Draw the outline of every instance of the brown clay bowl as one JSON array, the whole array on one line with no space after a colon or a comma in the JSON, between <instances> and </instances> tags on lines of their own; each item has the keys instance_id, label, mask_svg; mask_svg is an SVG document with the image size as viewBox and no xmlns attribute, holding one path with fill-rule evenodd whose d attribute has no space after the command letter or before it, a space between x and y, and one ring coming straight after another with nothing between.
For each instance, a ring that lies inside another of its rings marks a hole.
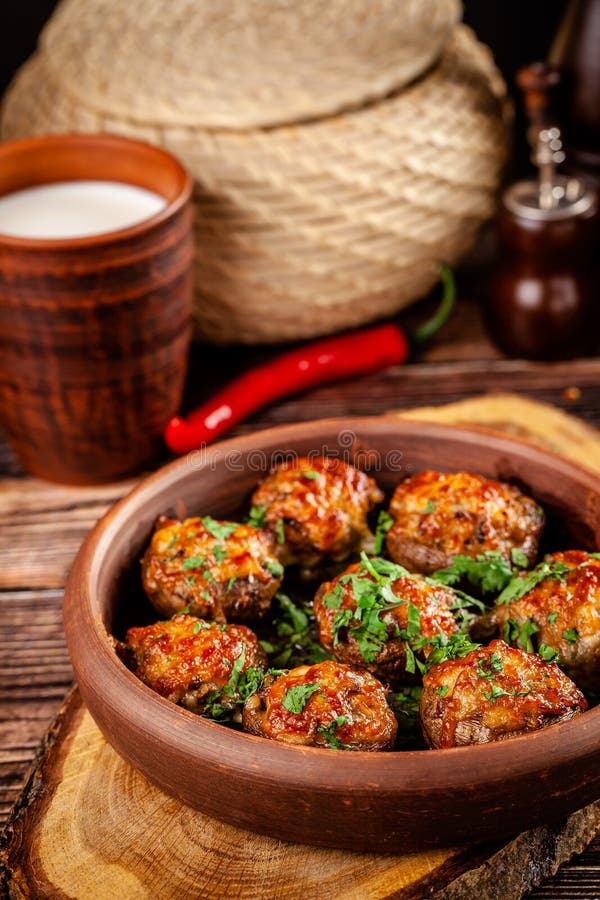
<instances>
[{"instance_id":1,"label":"brown clay bowl","mask_svg":"<svg viewBox=\"0 0 600 900\"><path fill-rule=\"evenodd\" d=\"M532 493L547 510L562 546L598 547L600 532L600 480L577 466L529 445L502 437L437 425L370 418L320 421L282 427L231 440L177 461L148 478L99 522L80 550L67 585L64 610L67 639L82 696L103 734L123 758L166 792L220 820L285 840L356 850L400 852L494 839L559 818L600 797L600 706L564 724L504 742L446 750L371 754L292 747L227 729L176 707L144 686L118 660L109 642L108 634L139 621L135 598L139 589L139 557L159 513L235 515L247 504L249 494L275 454L292 451L302 454L318 450L382 466L374 475L383 488L390 489L407 474L430 466L450 471L465 469L516 482Z\"/></svg>"}]
</instances>

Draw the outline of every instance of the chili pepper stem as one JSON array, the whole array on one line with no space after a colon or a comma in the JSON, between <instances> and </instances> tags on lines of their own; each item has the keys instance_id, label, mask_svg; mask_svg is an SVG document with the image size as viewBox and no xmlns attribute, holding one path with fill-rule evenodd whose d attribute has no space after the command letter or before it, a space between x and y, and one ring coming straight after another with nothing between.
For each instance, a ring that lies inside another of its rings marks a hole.
<instances>
[{"instance_id":1,"label":"chili pepper stem","mask_svg":"<svg viewBox=\"0 0 600 900\"><path fill-rule=\"evenodd\" d=\"M456 298L456 285L452 270L444 263L439 263L439 273L443 291L441 300L434 314L425 322L410 333L410 340L413 345L419 345L429 340L447 321L454 307Z\"/></svg>"}]
</instances>

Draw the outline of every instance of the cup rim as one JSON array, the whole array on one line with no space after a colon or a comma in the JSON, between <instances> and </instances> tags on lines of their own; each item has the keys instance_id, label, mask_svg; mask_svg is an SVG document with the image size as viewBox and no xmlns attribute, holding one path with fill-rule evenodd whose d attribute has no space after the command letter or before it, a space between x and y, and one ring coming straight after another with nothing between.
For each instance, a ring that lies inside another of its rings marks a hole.
<instances>
[{"instance_id":1,"label":"cup rim","mask_svg":"<svg viewBox=\"0 0 600 900\"><path fill-rule=\"evenodd\" d=\"M192 177L179 159L167 150L148 142L106 132L96 132L84 133L67 132L56 134L46 134L12 140L0 144L0 165L4 157L26 149L32 150L65 145L104 145L108 147L135 147L164 160L172 169L181 182L177 195L170 201L167 197L165 207L151 216L124 228L78 237L44 238L14 236L0 231L0 246L27 251L68 251L123 242L136 237L162 224L182 209L190 200L192 193ZM114 181L119 179L97 177L89 180L103 181ZM64 179L69 180L87 180L83 179ZM41 184L59 182L42 182Z\"/></svg>"}]
</instances>

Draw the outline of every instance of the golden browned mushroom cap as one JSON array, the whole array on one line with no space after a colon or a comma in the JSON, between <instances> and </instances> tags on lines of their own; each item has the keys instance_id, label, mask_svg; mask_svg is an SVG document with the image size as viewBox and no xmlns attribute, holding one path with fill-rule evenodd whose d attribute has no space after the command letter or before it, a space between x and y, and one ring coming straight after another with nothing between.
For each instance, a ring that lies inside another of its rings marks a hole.
<instances>
[{"instance_id":1,"label":"golden browned mushroom cap","mask_svg":"<svg viewBox=\"0 0 600 900\"><path fill-rule=\"evenodd\" d=\"M514 486L465 472L447 473L424 471L403 481L395 490L389 510L394 522L387 536L387 549L392 559L413 571L428 573L450 565L455 554L475 557L491 550L510 561L512 551L521 551L530 566L536 561L539 539L544 523L544 515L537 503Z\"/></svg>"},{"instance_id":2,"label":"golden browned mushroom cap","mask_svg":"<svg viewBox=\"0 0 600 900\"><path fill-rule=\"evenodd\" d=\"M276 540L269 531L235 523L218 521L206 516L202 518L189 518L182 522L165 518L159 519L156 530L142 560L142 579L144 588L152 604L161 615L168 616L185 610L198 617L224 621L228 619L250 622L261 617L267 610L281 583L283 568L275 553Z\"/></svg>"},{"instance_id":3,"label":"golden browned mushroom cap","mask_svg":"<svg viewBox=\"0 0 600 900\"><path fill-rule=\"evenodd\" d=\"M142 682L162 696L194 712L220 718L244 700L249 675L257 677L264 671L267 660L255 634L244 625L225 625L201 620L189 615L179 615L169 620L144 627L129 628L124 643L117 644L117 653Z\"/></svg>"},{"instance_id":4,"label":"golden browned mushroom cap","mask_svg":"<svg viewBox=\"0 0 600 900\"><path fill-rule=\"evenodd\" d=\"M294 562L310 568L324 559L343 560L360 547L366 539L372 538L366 518L375 504L383 500L383 495L373 479L340 459L317 457L312 459L302 458L281 464L266 477L253 494L252 503L263 512L265 525L277 534L282 546L284 563Z\"/></svg>"},{"instance_id":5,"label":"golden browned mushroom cap","mask_svg":"<svg viewBox=\"0 0 600 900\"><path fill-rule=\"evenodd\" d=\"M276 678L267 677L263 688L246 702L243 713L244 730L266 738L287 743L306 745L335 749L372 751L392 749L397 729L396 719L386 700L386 690L369 672L354 670L335 661L328 660L314 665L298 667Z\"/></svg>"},{"instance_id":6,"label":"golden browned mushroom cap","mask_svg":"<svg viewBox=\"0 0 600 900\"><path fill-rule=\"evenodd\" d=\"M422 640L441 634L450 636L460 629L451 608L458 598L450 588L428 584L422 575L395 574L407 571L384 560L373 558L367 563L352 564L343 574L319 587L314 602L314 610L319 629L319 641L342 662L365 668L394 686L411 681L416 667L410 650L418 644L417 658L424 659L430 647ZM376 566L391 574L374 576L370 570Z\"/></svg>"},{"instance_id":7,"label":"golden browned mushroom cap","mask_svg":"<svg viewBox=\"0 0 600 900\"><path fill-rule=\"evenodd\" d=\"M547 663L538 656L510 647L502 640L495 640L490 645L472 651L462 658L445 661L435 666L424 676L420 707L421 726L424 738L430 748L445 748L503 740L568 720L586 709L587 703L581 691L555 664Z\"/></svg>"},{"instance_id":8,"label":"golden browned mushroom cap","mask_svg":"<svg viewBox=\"0 0 600 900\"><path fill-rule=\"evenodd\" d=\"M514 646L540 648L547 657L556 655L556 661L582 689L600 690L600 560L583 551L571 550L549 554L534 572L520 577L517 583L525 586L539 575L541 579L522 596L506 604L499 604L488 617L500 630L505 639Z\"/></svg>"}]
</instances>

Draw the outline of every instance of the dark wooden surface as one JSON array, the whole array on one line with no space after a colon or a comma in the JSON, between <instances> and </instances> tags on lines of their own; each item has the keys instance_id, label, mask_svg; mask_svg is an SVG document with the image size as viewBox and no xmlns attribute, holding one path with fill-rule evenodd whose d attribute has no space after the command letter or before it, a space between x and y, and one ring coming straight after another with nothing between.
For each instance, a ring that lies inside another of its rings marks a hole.
<instances>
[{"instance_id":1,"label":"dark wooden surface","mask_svg":"<svg viewBox=\"0 0 600 900\"><path fill-rule=\"evenodd\" d=\"M71 670L62 635L60 604L65 572L84 534L112 500L126 491L124 484L97 489L54 488L24 477L7 447L0 444L0 631L3 653L0 659L0 818L5 821L21 789L44 732L58 708L71 681ZM282 422L305 420L327 415L370 415L397 408L443 403L490 391L509 390L555 404L600 427L600 358L552 364L535 364L501 358L482 334L477 304L464 301L453 320L426 353L408 365L335 386L325 386L261 412L237 430L246 431ZM273 350L245 350L211 349L195 346L185 404L189 407L242 368L271 354ZM546 900L577 897L591 900L600 896L600 840L534 894ZM422 307L406 318L413 320L424 312Z\"/></svg>"}]
</instances>

